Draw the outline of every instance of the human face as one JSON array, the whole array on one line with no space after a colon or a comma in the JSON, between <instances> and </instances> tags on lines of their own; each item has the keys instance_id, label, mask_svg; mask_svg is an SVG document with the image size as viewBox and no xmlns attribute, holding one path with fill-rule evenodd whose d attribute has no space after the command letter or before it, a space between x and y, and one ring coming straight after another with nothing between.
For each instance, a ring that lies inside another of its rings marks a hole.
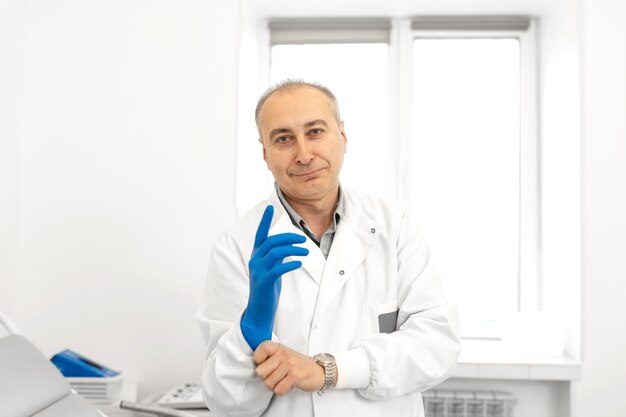
<instances>
[{"instance_id":1,"label":"human face","mask_svg":"<svg viewBox=\"0 0 626 417\"><path fill-rule=\"evenodd\" d=\"M290 88L273 94L266 100L260 112L260 130L262 138L264 160L286 197L294 201L303 202L328 201L337 198L339 183L338 177L342 166L347 141L342 122L336 121L328 96L313 87L304 86Z\"/></svg>"}]
</instances>

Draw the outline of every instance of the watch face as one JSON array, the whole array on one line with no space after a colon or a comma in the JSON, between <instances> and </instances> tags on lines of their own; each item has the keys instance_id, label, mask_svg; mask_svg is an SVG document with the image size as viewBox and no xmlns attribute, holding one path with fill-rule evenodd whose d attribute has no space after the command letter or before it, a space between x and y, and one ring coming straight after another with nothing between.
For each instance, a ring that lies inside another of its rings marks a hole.
<instances>
[{"instance_id":1,"label":"watch face","mask_svg":"<svg viewBox=\"0 0 626 417\"><path fill-rule=\"evenodd\" d=\"M332 361L335 359L333 356L327 353L321 353L317 355L315 355L315 359L321 361L325 362Z\"/></svg>"}]
</instances>

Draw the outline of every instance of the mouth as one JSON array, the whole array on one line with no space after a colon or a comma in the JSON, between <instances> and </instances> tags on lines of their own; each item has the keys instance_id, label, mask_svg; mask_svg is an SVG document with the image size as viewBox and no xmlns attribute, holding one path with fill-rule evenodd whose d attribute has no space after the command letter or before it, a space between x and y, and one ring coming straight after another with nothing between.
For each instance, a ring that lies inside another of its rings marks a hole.
<instances>
[{"instance_id":1,"label":"mouth","mask_svg":"<svg viewBox=\"0 0 626 417\"><path fill-rule=\"evenodd\" d=\"M300 177L304 177L314 175L322 171L325 168L320 168L314 170L303 172L305 173L300 173L292 174L292 176Z\"/></svg>"}]
</instances>

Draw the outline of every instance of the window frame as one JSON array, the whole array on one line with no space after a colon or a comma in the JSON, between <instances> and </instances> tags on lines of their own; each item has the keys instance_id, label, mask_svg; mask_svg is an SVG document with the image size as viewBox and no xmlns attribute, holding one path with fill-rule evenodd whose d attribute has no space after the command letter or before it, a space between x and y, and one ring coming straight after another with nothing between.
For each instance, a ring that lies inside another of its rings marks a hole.
<instances>
[{"instance_id":1,"label":"window frame","mask_svg":"<svg viewBox=\"0 0 626 417\"><path fill-rule=\"evenodd\" d=\"M410 205L411 197L410 186L405 182L410 165L407 149L411 140L412 49L414 39L421 37L456 38L461 37L492 38L505 37L518 39L520 43L520 61L523 66L521 73L521 157L520 235L518 275L518 311L539 311L543 308L542 291L540 229L540 194L538 104L539 89L538 80L537 20L524 16L423 16L402 18L348 19L269 19L265 21L264 35L265 45L261 45L260 52L263 90L268 85L271 47L275 44L380 42L382 30L388 30L389 120L390 138L389 167L396 167L388 173L392 197L401 202ZM485 328L484 335L470 338L490 340L499 338L499 334ZM323 30L324 35L305 41L306 35ZM416 22L427 23L427 28L414 28ZM271 31L284 31L278 38ZM350 30L341 30L341 25L347 25ZM520 28L520 22L525 22L526 29Z\"/></svg>"},{"instance_id":2,"label":"window frame","mask_svg":"<svg viewBox=\"0 0 626 417\"><path fill-rule=\"evenodd\" d=\"M398 74L394 114L398 114L395 126L397 173L396 182L398 199L410 207L413 197L410 184L404 179L411 178L410 145L413 137L411 132L413 53L413 42L420 38L430 39L483 38L516 38L520 43L520 190L517 294L517 312L539 311L543 309L540 260L540 192L538 111L537 20L524 16L475 16L469 17L455 16L427 17L395 20L393 29L396 33L397 45L394 65L398 68L395 73L390 70L390 76ZM491 320L479 325L482 335L463 336L468 339L500 340L499 327L490 325ZM427 22L425 29L415 28L415 22Z\"/></svg>"}]
</instances>

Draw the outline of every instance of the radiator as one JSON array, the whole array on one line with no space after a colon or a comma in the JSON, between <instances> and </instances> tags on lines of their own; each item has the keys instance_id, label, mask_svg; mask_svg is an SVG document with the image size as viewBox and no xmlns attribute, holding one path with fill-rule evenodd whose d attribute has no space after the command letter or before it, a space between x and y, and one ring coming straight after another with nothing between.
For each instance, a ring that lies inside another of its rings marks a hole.
<instances>
[{"instance_id":1,"label":"radiator","mask_svg":"<svg viewBox=\"0 0 626 417\"><path fill-rule=\"evenodd\" d=\"M513 417L513 407L516 402L515 398L510 393L498 391L474 391L452 390L432 390L422 393L426 417Z\"/></svg>"}]
</instances>

